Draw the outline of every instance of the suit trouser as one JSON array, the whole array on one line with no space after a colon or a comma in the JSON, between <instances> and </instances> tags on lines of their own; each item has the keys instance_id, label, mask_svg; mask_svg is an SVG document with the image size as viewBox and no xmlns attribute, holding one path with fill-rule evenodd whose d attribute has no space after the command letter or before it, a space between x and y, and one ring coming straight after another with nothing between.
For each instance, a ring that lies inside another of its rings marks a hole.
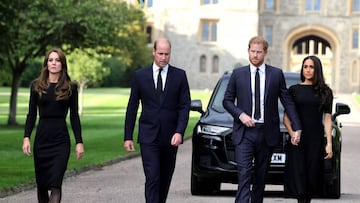
<instances>
[{"instance_id":1,"label":"suit trouser","mask_svg":"<svg viewBox=\"0 0 360 203\"><path fill-rule=\"evenodd\" d=\"M145 185L145 197L147 203L165 203L168 193L171 181L175 167L176 160L176 156L178 147L168 146L160 146L157 144L140 144L141 153L144 171L146 180Z\"/></svg>"},{"instance_id":2,"label":"suit trouser","mask_svg":"<svg viewBox=\"0 0 360 203\"><path fill-rule=\"evenodd\" d=\"M265 185L264 183L265 179L265 175L270 161L271 155L271 149L267 145L265 139L264 129L262 125L251 128L246 128L244 134L242 141L236 146L235 151L236 160L238 168L238 188L235 201L237 203L246 203L250 202L257 203L261 203L263 200L263 196ZM251 182L252 184L252 189L250 190Z\"/></svg>"}]
</instances>

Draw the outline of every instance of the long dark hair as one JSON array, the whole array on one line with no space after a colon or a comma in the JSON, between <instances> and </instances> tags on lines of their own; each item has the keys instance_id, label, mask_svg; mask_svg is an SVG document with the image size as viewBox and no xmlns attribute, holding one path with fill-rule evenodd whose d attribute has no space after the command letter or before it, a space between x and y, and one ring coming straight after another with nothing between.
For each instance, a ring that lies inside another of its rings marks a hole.
<instances>
[{"instance_id":1,"label":"long dark hair","mask_svg":"<svg viewBox=\"0 0 360 203\"><path fill-rule=\"evenodd\" d=\"M323 71L323 69L321 61L317 56L312 55L304 58L302 64L300 78L301 76L301 81L304 82L305 78L303 73L304 65L305 61L309 59L313 61L314 63L314 76L312 80L312 84L314 88L315 92L315 94L321 96L322 100L322 102L320 107L322 110L322 108L327 105L331 105L328 103L332 102L332 91L328 85L325 82Z\"/></svg>"},{"instance_id":2,"label":"long dark hair","mask_svg":"<svg viewBox=\"0 0 360 203\"><path fill-rule=\"evenodd\" d=\"M42 67L40 75L37 79L35 85L35 89L38 93L40 97L42 94L46 94L46 91L49 86L49 73L47 63L48 63L49 55L54 52L58 54L62 67L58 81L56 85L55 93L56 95L56 100L63 100L68 98L71 94L71 80L68 74L67 69L67 64L65 55L60 49L56 48L55 48L48 51L45 56Z\"/></svg>"}]
</instances>

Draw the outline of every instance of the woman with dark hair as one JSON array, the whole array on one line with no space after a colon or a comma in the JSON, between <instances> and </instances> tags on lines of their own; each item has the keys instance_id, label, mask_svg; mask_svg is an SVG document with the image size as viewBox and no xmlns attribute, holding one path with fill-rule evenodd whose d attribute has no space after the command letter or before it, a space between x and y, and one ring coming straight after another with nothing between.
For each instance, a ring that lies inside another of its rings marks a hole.
<instances>
[{"instance_id":1,"label":"woman with dark hair","mask_svg":"<svg viewBox=\"0 0 360 203\"><path fill-rule=\"evenodd\" d=\"M321 62L319 58L315 56L306 56L303 61L300 75L302 83L291 86L289 90L294 100L302 125L302 131L301 136L295 136L291 127L291 123L285 112L284 117L284 123L291 137L291 143L287 149L287 154L285 174L285 193L290 197L298 198L298 202L310 202L311 198L319 196L321 194L323 182L323 167L324 159L331 159L333 154L332 149L332 135L331 137L332 122L331 118L333 97L332 90L325 83ZM324 134L326 137L326 143L324 143Z\"/></svg>"},{"instance_id":2,"label":"woman with dark hair","mask_svg":"<svg viewBox=\"0 0 360 203\"><path fill-rule=\"evenodd\" d=\"M61 202L61 188L64 175L68 163L70 152L70 139L66 121L69 108L70 110L70 120L76 143L76 156L77 160L82 158L84 151L81 130L81 126L78 111L78 96L77 85L71 82L70 78L67 72L67 65L64 53L59 49L51 49L45 56L40 76L32 82L30 91L29 107L26 122L22 150L25 155L30 156L31 152L30 147L30 137L36 122L37 116L37 112L39 112L39 122L37 127L33 150L34 152L34 161L37 189L38 202ZM49 196L49 189L51 192Z\"/></svg>"}]
</instances>

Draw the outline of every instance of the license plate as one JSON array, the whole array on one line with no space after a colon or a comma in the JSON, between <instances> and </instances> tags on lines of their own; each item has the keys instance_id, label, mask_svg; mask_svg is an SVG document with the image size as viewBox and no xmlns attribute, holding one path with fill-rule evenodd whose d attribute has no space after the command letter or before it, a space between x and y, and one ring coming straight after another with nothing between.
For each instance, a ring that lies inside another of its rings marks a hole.
<instances>
[{"instance_id":1,"label":"license plate","mask_svg":"<svg viewBox=\"0 0 360 203\"><path fill-rule=\"evenodd\" d=\"M273 153L271 160L271 163L284 164L285 164L286 154L280 153Z\"/></svg>"}]
</instances>

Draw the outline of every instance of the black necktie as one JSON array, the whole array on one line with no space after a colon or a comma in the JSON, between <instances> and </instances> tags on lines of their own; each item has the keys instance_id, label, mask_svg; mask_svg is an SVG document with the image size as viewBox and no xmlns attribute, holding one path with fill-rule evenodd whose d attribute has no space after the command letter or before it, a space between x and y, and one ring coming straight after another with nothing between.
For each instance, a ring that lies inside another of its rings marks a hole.
<instances>
[{"instance_id":1,"label":"black necktie","mask_svg":"<svg viewBox=\"0 0 360 203\"><path fill-rule=\"evenodd\" d=\"M161 73L163 69L161 67L158 71L157 84L157 91L159 95L159 96L161 102L163 90L163 85L162 80Z\"/></svg>"},{"instance_id":2,"label":"black necktie","mask_svg":"<svg viewBox=\"0 0 360 203\"><path fill-rule=\"evenodd\" d=\"M256 69L255 80L255 105L254 118L256 119L260 119L261 114L260 111L260 83L259 68Z\"/></svg>"}]
</instances>

